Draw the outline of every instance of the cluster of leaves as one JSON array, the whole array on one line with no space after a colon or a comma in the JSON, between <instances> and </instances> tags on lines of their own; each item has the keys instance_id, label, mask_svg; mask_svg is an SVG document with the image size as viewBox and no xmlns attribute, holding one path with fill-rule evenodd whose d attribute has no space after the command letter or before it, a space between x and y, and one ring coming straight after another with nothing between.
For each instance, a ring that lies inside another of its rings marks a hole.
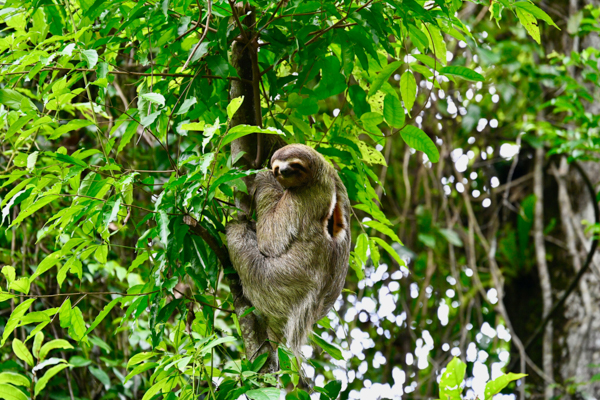
<instances>
[{"instance_id":1,"label":"cluster of leaves","mask_svg":"<svg viewBox=\"0 0 600 400\"><path fill-rule=\"evenodd\" d=\"M451 400L461 400L464 387L464 383L466 368L466 364L459 359L455 357L448 364L440 379L439 398ZM526 376L525 374L520 374L511 373L507 374L503 374L494 379L486 383L484 399L491 400L495 395L499 393L512 382L516 381Z\"/></svg>"},{"instance_id":2,"label":"cluster of leaves","mask_svg":"<svg viewBox=\"0 0 600 400\"><path fill-rule=\"evenodd\" d=\"M135 395L132 379L148 380L144 400L156 395L188 397L204 394L225 400L244 394L257 399L277 397L276 381L298 383L298 376L285 349L279 350L280 374L258 375L264 359L243 360L239 324L214 250L194 230L196 223L222 246L224 227L234 209L231 203L234 191L248 191L242 178L257 171L238 168L228 145L244 135L258 133L281 135L287 141L311 144L336 164L361 221L350 263L359 281L368 260L377 266L382 256L404 265L392 243L401 243L394 226L377 205L379 179L374 169L387 164L380 147L398 134L410 146L425 153L428 161L437 162L440 154L432 139L415 124L434 87L441 89L444 81L483 82L483 75L462 65L448 65L447 41L473 42L468 28L455 16L463 1L436 1L432 4L412 1L318 3L297 1L252 1L257 23L243 29L244 15L237 14L235 3L182 1L140 2L101 0L64 2L8 0L0 16L5 27L0 38L0 126L2 138L1 259L6 290L0 293L4 308L12 308L2 336L2 346L10 339L14 353L24 363L10 367L29 374L35 384L29 396L36 397L52 377L57 391L62 383L54 377L68 366L77 382L85 382L87 371L102 384L94 390ZM231 43L241 38L260 47L257 59L264 128L228 124L244 99L228 99L229 82L242 80L230 61ZM531 2L493 2L492 15L499 20L503 7L513 10L535 39L534 18L547 19ZM45 360L44 347L75 351L82 355ZM340 348L315 335L315 339L334 359L343 359ZM133 356L112 338L121 335L129 345L152 350ZM323 398L336 398L341 388L334 380L320 389ZM43 346L44 333L57 337ZM15 388L2 384L0 391L12 393ZM296 396L304 399L308 394L297 388ZM89 367L79 375L73 367ZM109 304L97 303L97 295Z\"/></svg>"}]
</instances>

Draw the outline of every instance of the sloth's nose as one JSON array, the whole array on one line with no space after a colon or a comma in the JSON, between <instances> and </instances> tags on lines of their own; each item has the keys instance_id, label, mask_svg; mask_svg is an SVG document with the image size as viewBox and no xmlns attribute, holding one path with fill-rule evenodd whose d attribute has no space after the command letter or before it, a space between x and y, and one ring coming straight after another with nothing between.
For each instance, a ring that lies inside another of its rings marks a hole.
<instances>
[{"instance_id":1,"label":"sloth's nose","mask_svg":"<svg viewBox=\"0 0 600 400\"><path fill-rule=\"evenodd\" d=\"M287 178L291 176L294 172L292 168L288 165L284 165L279 168L279 173L285 178Z\"/></svg>"}]
</instances>

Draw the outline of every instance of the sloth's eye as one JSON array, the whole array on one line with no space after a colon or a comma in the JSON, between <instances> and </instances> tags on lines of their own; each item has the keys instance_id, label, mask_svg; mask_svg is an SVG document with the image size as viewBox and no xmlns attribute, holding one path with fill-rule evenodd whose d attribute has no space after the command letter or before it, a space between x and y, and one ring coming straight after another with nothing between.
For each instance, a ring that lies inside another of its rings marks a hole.
<instances>
[{"instance_id":1,"label":"sloth's eye","mask_svg":"<svg viewBox=\"0 0 600 400\"><path fill-rule=\"evenodd\" d=\"M290 165L293 169L304 172L306 171L306 168L301 164L297 162L294 162L290 164Z\"/></svg>"}]
</instances>

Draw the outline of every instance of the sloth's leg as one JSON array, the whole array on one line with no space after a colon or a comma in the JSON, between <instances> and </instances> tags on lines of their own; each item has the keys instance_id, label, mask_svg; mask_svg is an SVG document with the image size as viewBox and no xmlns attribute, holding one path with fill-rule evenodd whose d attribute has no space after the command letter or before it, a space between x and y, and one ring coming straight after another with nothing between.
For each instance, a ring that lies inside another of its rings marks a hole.
<instances>
[{"instance_id":1,"label":"sloth's leg","mask_svg":"<svg viewBox=\"0 0 600 400\"><path fill-rule=\"evenodd\" d=\"M257 242L257 234L246 224L230 224L227 229L227 234L230 258L234 267L240 276L244 292L256 308L267 315L270 319L274 318L278 320L287 318L287 313L290 307L287 302L297 296L297 281L301 279L308 280L305 278L296 276L302 271L289 264L292 260L288 257L266 257L260 252Z\"/></svg>"}]
</instances>

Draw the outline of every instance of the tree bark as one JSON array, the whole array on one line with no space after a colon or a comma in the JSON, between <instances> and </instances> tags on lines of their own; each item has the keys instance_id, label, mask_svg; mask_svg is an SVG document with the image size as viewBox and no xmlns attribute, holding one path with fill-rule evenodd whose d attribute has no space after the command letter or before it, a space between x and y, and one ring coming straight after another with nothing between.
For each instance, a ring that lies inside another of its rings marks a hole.
<instances>
[{"instance_id":1,"label":"tree bark","mask_svg":"<svg viewBox=\"0 0 600 400\"><path fill-rule=\"evenodd\" d=\"M241 80L231 82L230 99L244 96L243 103L231 120L231 127L242 124L262 126L262 120L259 89L260 79L258 64L257 40L249 28L256 22L254 8L247 5L231 3L234 17L239 23L238 15L247 15L239 25L243 30L236 40L232 43L231 56L231 61ZM239 321L246 352L247 359L252 360L261 354L268 352L269 356L261 372L275 372L278 368L277 353L267 340L267 321L255 311L241 317L253 304L244 296L242 286L237 273L235 276L230 276L230 287L234 300L234 308ZM261 134L252 134L233 141L231 145L231 155L233 160L243 153L237 165L245 169L257 168L264 162L266 154L261 150L262 142ZM251 217L252 201L250 195L237 191L236 196L236 205L246 217ZM250 190L254 179L254 175L243 179Z\"/></svg>"},{"instance_id":2,"label":"tree bark","mask_svg":"<svg viewBox=\"0 0 600 400\"><path fill-rule=\"evenodd\" d=\"M534 237L536 258L543 302L543 318L548 315L553 305L551 281L546 258L546 250L544 240L544 173L543 168L545 152L543 147L536 148L534 171L534 192L536 199L534 214ZM543 337L543 353L542 360L544 374L554 381L553 362L553 325L551 320L546 326ZM550 385L546 385L544 391L545 400L550 400L554 395L554 388Z\"/></svg>"}]
</instances>

